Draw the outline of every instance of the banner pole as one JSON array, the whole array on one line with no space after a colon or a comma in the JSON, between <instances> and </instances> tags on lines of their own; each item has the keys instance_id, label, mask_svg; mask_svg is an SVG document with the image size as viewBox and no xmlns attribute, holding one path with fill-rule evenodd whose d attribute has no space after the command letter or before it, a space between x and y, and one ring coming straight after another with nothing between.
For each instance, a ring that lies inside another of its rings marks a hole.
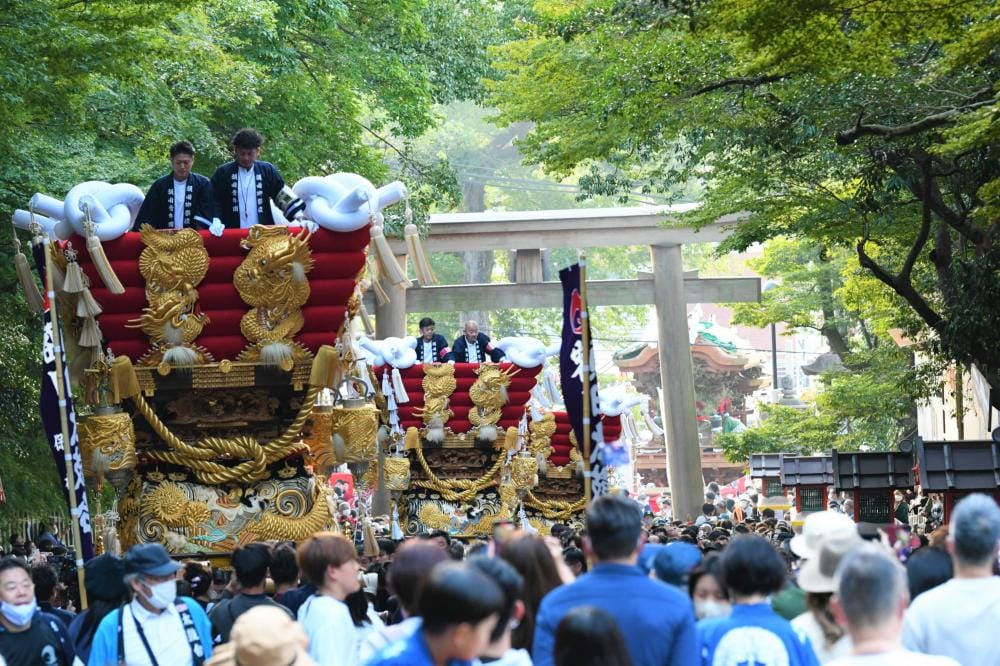
<instances>
[{"instance_id":1,"label":"banner pole","mask_svg":"<svg viewBox=\"0 0 1000 666\"><path fill-rule=\"evenodd\" d=\"M583 388L583 451L584 473L584 494L585 504L589 505L592 500L591 454L592 443L591 438L591 423L592 411L590 401L590 377L591 367L589 314L588 310L586 282L586 253L580 255L579 261L580 273L580 288L583 362L581 367Z\"/></svg>"},{"instance_id":2,"label":"banner pole","mask_svg":"<svg viewBox=\"0 0 1000 666\"><path fill-rule=\"evenodd\" d=\"M56 377L56 387L59 403L60 425L64 443L63 447L67 478L72 530L75 548L76 564L80 595L81 609L86 609L88 605L85 585L81 534L77 509L75 472L67 413L67 388L64 381L63 353L57 303L52 276L51 241L47 241L44 248L47 298L49 304L50 318L55 355Z\"/></svg>"}]
</instances>

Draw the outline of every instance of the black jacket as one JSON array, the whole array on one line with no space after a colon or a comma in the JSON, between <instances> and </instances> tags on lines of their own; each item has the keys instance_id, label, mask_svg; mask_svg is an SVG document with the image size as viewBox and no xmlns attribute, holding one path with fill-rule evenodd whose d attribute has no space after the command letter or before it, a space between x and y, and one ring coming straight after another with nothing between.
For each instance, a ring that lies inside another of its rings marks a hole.
<instances>
[{"instance_id":1,"label":"black jacket","mask_svg":"<svg viewBox=\"0 0 1000 666\"><path fill-rule=\"evenodd\" d=\"M211 181L219 218L227 228L240 228L238 181L238 165L234 160L220 166L213 175ZM275 223L268 199L274 199L285 185L281 175L273 164L258 160L254 164L256 191L251 200L256 203L259 223L270 225Z\"/></svg>"},{"instance_id":2,"label":"black jacket","mask_svg":"<svg viewBox=\"0 0 1000 666\"><path fill-rule=\"evenodd\" d=\"M417 337L416 353L418 361L422 363L445 362L455 360L451 350L448 346L446 340L443 335L435 333L432 336L431 342L434 358L428 359L424 359L424 342L422 337Z\"/></svg>"},{"instance_id":3,"label":"black jacket","mask_svg":"<svg viewBox=\"0 0 1000 666\"><path fill-rule=\"evenodd\" d=\"M504 356L503 350L495 349L492 345L489 337L479 332L474 350L472 350L472 358L471 362L484 362L488 359L498 363ZM456 362L470 362L468 354L469 350L468 343L464 335L460 335L455 341L452 347L452 353Z\"/></svg>"},{"instance_id":4,"label":"black jacket","mask_svg":"<svg viewBox=\"0 0 1000 666\"><path fill-rule=\"evenodd\" d=\"M172 173L157 179L148 190L133 225L133 231L138 231L142 224L147 223L158 229L172 229L174 225L174 205L184 205L184 227L203 229L207 227L194 221L193 217L197 215L211 221L216 215L216 208L212 185L206 177L192 172L187 179L185 200L181 202L174 202L174 186Z\"/></svg>"}]
</instances>

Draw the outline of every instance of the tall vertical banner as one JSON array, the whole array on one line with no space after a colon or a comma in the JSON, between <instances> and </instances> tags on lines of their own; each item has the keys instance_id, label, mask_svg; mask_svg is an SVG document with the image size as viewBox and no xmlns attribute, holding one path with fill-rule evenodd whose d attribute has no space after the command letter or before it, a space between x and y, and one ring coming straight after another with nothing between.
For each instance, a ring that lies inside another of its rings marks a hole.
<instances>
[{"instance_id":1,"label":"tall vertical banner","mask_svg":"<svg viewBox=\"0 0 1000 666\"><path fill-rule=\"evenodd\" d=\"M79 520L80 542L77 546L77 559L90 560L94 555L93 538L83 474L81 453L77 433L75 413L71 396L68 391L70 384L64 350L55 348L50 308L45 311L42 353L43 367L40 406L44 429L58 471L61 477L67 504L72 507L69 494L74 491L76 500L76 516ZM57 385L56 353L62 356L63 384L67 389L65 404L69 429L69 442L65 441L61 426L60 410L61 406ZM69 488L67 464L65 454L68 446L73 463L74 489Z\"/></svg>"},{"instance_id":2,"label":"tall vertical banner","mask_svg":"<svg viewBox=\"0 0 1000 666\"><path fill-rule=\"evenodd\" d=\"M559 274L563 289L564 312L560 353L560 380L565 406L579 446L583 455L585 419L583 370L584 360L584 349L583 334L585 325L588 339L587 364L589 371L589 423L591 447L589 460L590 466L590 478L584 481L589 482L593 497L606 494L608 488L607 471L602 459L603 440L599 407L599 395L593 346L591 340L589 318L585 313L586 305L581 294L581 267L579 263L560 270Z\"/></svg>"}]
</instances>

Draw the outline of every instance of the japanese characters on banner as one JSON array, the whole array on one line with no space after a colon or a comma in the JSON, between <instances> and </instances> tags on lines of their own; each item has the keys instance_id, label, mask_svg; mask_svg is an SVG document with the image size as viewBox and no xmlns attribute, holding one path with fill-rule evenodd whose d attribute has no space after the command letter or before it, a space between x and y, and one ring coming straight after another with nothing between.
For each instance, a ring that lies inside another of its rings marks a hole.
<instances>
[{"instance_id":1,"label":"japanese characters on banner","mask_svg":"<svg viewBox=\"0 0 1000 666\"><path fill-rule=\"evenodd\" d=\"M65 354L62 350L63 384L67 388L66 405L69 433L69 443L65 441L61 428L60 413L60 400L57 387L56 354L50 310L46 310L44 317L44 327L42 353L43 369L40 404L43 423L49 445L58 471L62 478L67 504L70 505L70 492L65 455L67 445L72 455L77 511L81 542L78 546L77 557L87 561L94 556L92 532L84 480L80 447L77 435L76 419L71 396L68 391L69 380Z\"/></svg>"},{"instance_id":2,"label":"japanese characters on banner","mask_svg":"<svg viewBox=\"0 0 1000 666\"><path fill-rule=\"evenodd\" d=\"M591 432L590 477L592 496L596 497L606 494L608 489L607 470L601 455L603 438L599 408L599 395L594 352L588 320L584 322L581 292L581 272L579 263L560 270L559 276L563 286L564 311L560 355L560 381L566 409L582 455L583 451L584 415L583 395L584 391L582 369L584 358L582 333L584 324L588 327L589 355L590 393L589 405L590 409L589 427Z\"/></svg>"}]
</instances>

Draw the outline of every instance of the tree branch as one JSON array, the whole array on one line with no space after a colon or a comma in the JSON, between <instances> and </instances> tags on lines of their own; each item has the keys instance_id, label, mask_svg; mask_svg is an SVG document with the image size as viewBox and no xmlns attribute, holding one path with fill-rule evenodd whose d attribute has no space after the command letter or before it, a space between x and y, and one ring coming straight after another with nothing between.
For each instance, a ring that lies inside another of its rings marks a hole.
<instances>
[{"instance_id":1,"label":"tree branch","mask_svg":"<svg viewBox=\"0 0 1000 666\"><path fill-rule=\"evenodd\" d=\"M835 133L835 140L838 145L845 146L853 143L863 136L879 136L892 139L917 134L932 128L950 123L958 116L974 109L996 103L996 98L992 96L993 90L991 86L978 92L972 97L977 98L985 94L990 94L989 98L930 115L918 120L895 126L862 123L862 114L859 114L853 128Z\"/></svg>"},{"instance_id":2,"label":"tree branch","mask_svg":"<svg viewBox=\"0 0 1000 666\"><path fill-rule=\"evenodd\" d=\"M856 248L859 259L859 264L870 271L878 279L890 287L909 304L927 325L933 329L938 330L943 326L944 320L926 301L916 290L908 280L901 280L887 271L868 255L865 249L867 238L862 238L858 243Z\"/></svg>"},{"instance_id":3,"label":"tree branch","mask_svg":"<svg viewBox=\"0 0 1000 666\"><path fill-rule=\"evenodd\" d=\"M787 73L778 75L763 75L756 77L736 77L724 79L704 86L695 90L687 96L694 97L721 89L737 86L745 88L752 88L765 84L779 81L787 77Z\"/></svg>"}]
</instances>

